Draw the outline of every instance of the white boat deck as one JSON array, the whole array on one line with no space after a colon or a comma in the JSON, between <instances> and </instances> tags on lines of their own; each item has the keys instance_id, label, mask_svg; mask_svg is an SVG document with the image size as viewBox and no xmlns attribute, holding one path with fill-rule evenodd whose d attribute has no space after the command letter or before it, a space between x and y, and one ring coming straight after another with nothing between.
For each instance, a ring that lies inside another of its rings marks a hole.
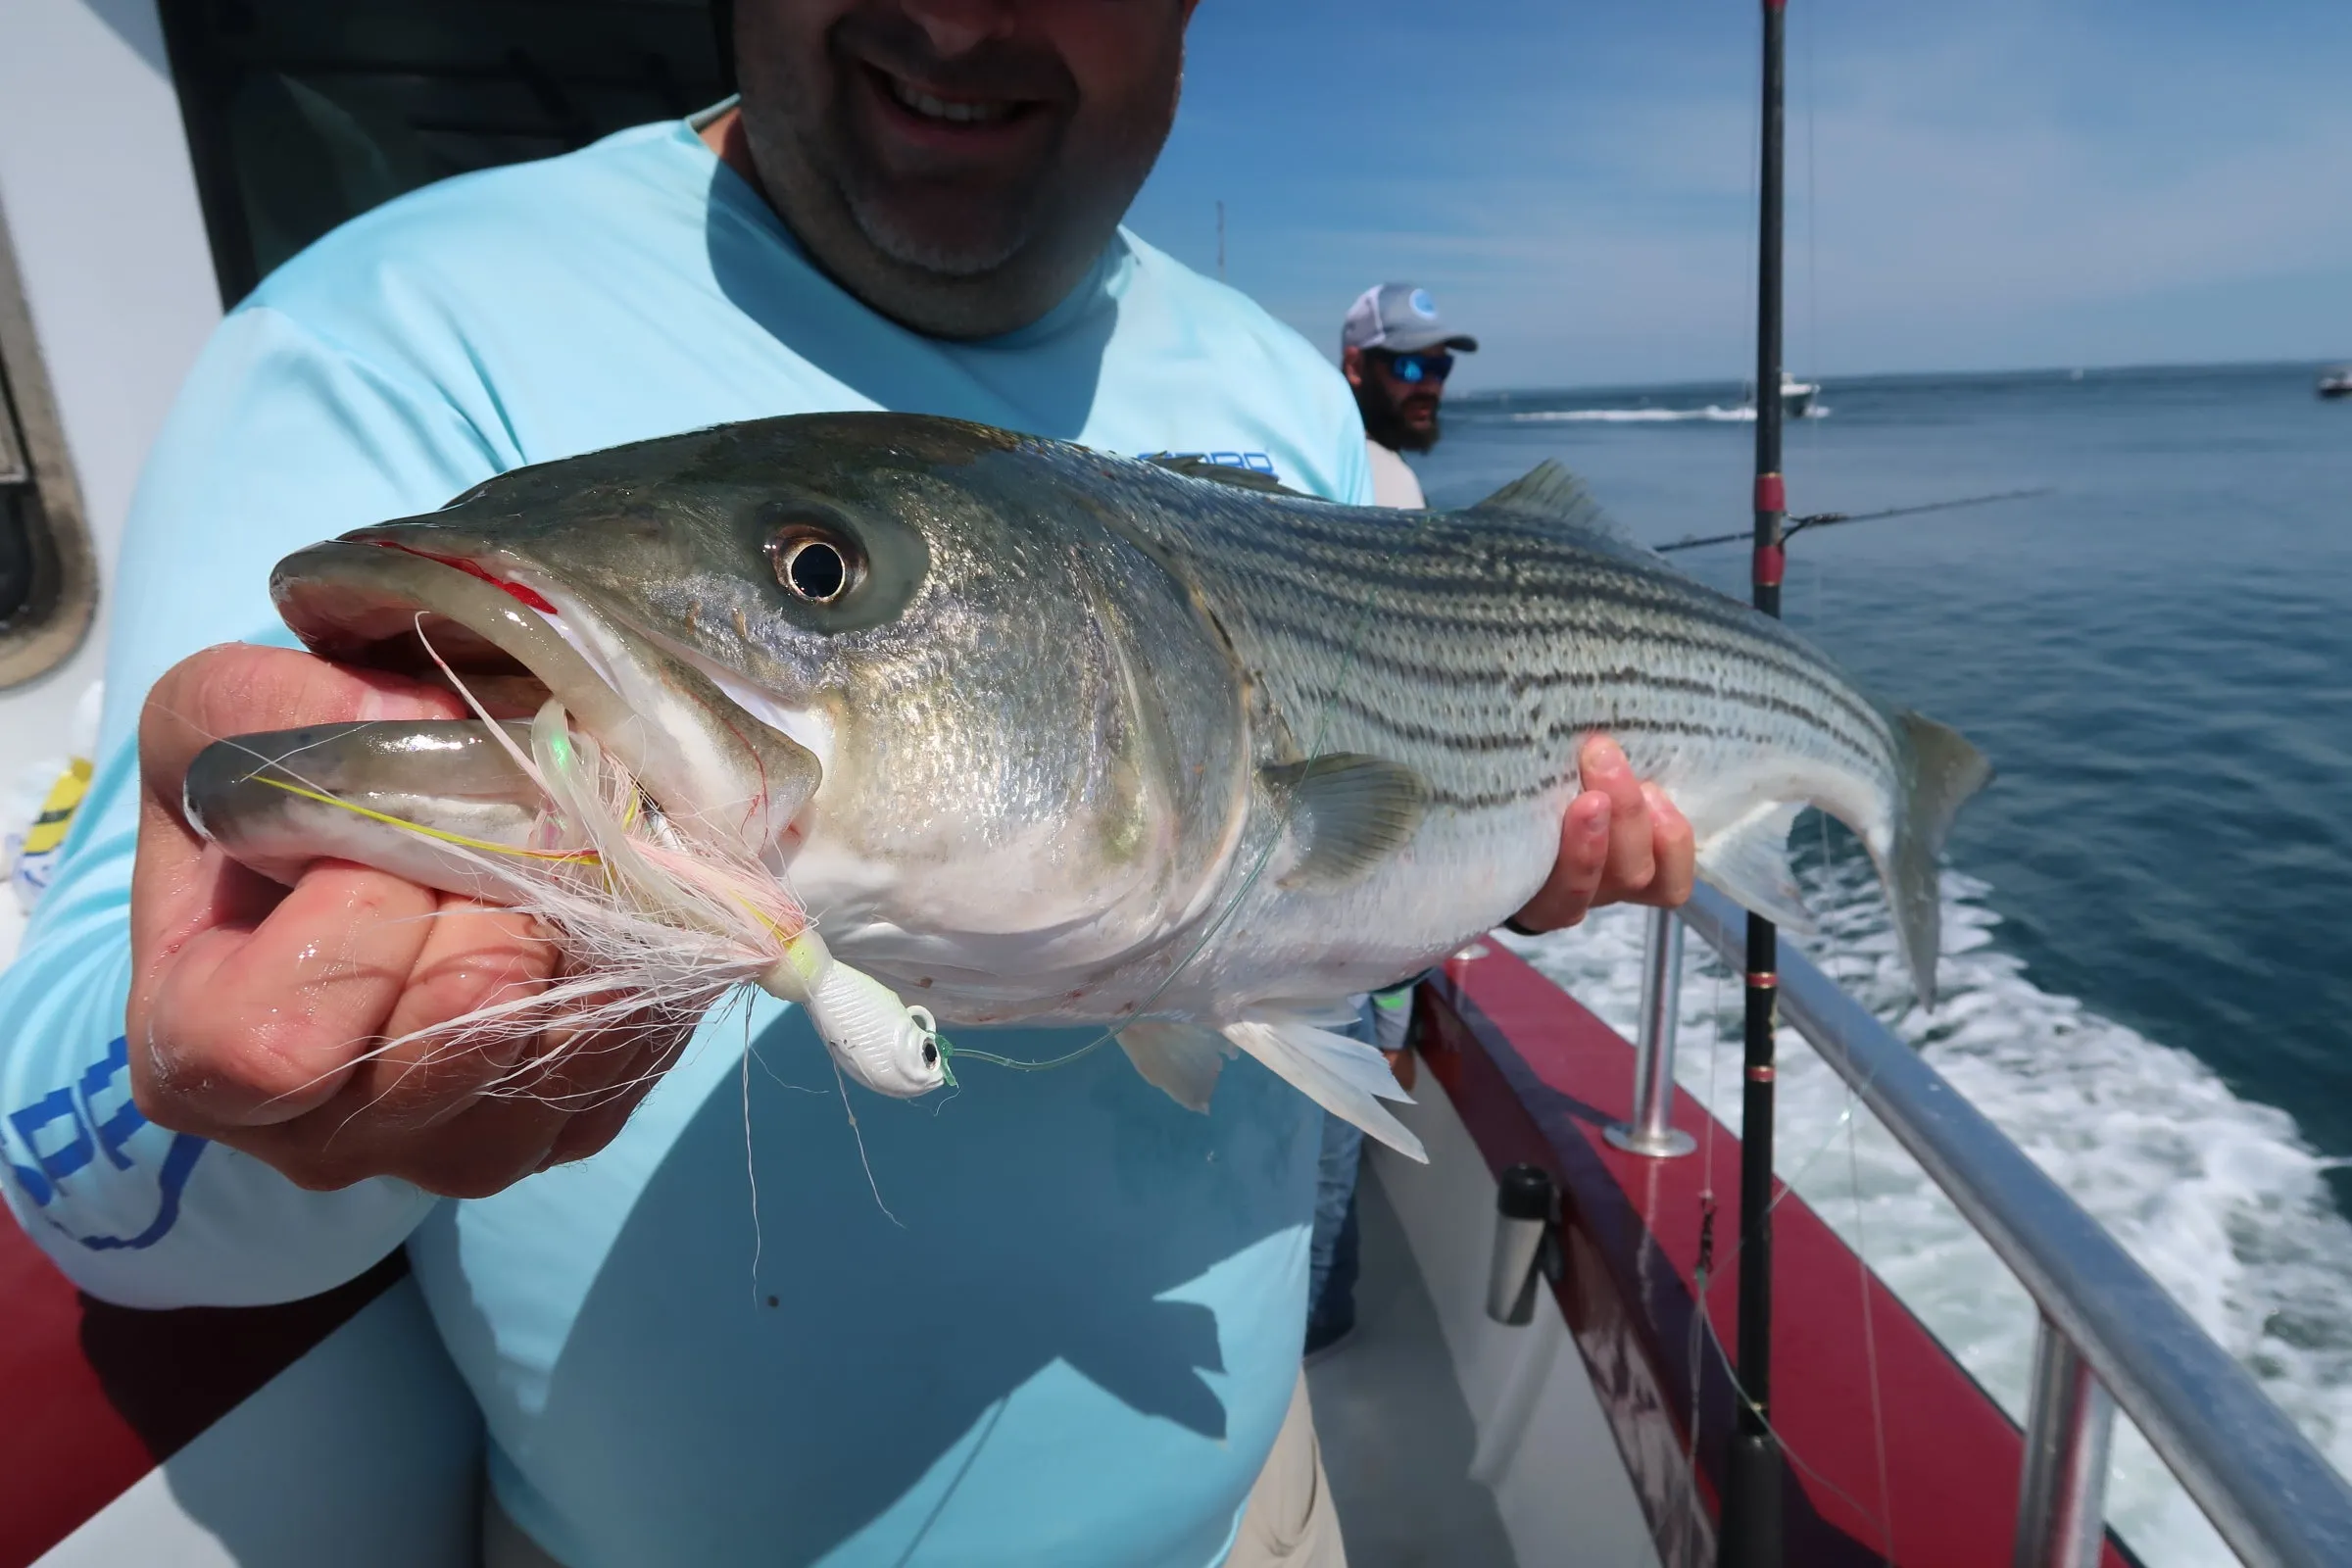
<instances>
[{"instance_id":1,"label":"white boat deck","mask_svg":"<svg viewBox=\"0 0 2352 1568\"><path fill-rule=\"evenodd\" d=\"M1519 1568L1492 1492L1468 1477L1477 1433L1442 1334L1438 1314L1372 1162L1367 1160L1358 1199L1362 1269L1357 1288L1358 1330L1353 1340L1307 1373L1318 1436L1352 1568Z\"/></svg>"}]
</instances>

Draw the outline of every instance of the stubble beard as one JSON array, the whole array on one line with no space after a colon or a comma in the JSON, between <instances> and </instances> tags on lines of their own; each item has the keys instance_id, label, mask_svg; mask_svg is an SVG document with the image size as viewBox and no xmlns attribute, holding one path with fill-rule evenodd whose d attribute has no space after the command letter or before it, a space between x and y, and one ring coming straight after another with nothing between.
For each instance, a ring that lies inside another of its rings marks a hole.
<instances>
[{"instance_id":1,"label":"stubble beard","mask_svg":"<svg viewBox=\"0 0 2352 1568\"><path fill-rule=\"evenodd\" d=\"M851 73L862 70L829 39L820 65L826 79L810 85L774 60L744 60L743 123L768 201L815 262L841 286L885 316L927 335L965 340L1001 335L1036 321L1063 300L1094 266L1158 155L1172 122L1181 69L1152 114L1076 139L1065 122L1036 165L1003 190L1001 208L971 232L946 238L907 220L905 208L919 200L919 184L884 172L857 126L848 95L865 88Z\"/></svg>"}]
</instances>

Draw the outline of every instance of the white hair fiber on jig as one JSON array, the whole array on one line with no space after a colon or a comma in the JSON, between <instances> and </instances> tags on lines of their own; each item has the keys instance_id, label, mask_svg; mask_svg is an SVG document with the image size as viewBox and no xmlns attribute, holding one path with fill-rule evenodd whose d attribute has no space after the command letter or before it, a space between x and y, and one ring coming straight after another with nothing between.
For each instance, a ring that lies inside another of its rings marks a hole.
<instances>
[{"instance_id":1,"label":"white hair fiber on jig","mask_svg":"<svg viewBox=\"0 0 2352 1568\"><path fill-rule=\"evenodd\" d=\"M953 1082L931 1013L906 1004L880 982L833 958L808 911L781 877L747 853L681 832L647 801L634 776L589 734L573 731L564 706L551 698L532 719L528 754L456 682L493 737L539 791L545 803L527 848L472 839L380 812L331 794L255 772L256 781L430 839L482 882L494 899L545 926L567 961L563 977L384 1044L372 1055L427 1045L437 1054L472 1050L516 1062L491 1090L521 1094L549 1062L531 1049L548 1030L586 1034L609 1028L689 1025L746 985L802 1006L843 1072L877 1093L907 1098Z\"/></svg>"}]
</instances>

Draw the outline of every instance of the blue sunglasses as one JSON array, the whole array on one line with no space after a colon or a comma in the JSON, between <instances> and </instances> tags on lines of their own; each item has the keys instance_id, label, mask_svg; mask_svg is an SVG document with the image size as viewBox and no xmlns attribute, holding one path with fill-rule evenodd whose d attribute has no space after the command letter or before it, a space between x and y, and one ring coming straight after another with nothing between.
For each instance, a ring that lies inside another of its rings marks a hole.
<instances>
[{"instance_id":1,"label":"blue sunglasses","mask_svg":"<svg viewBox=\"0 0 2352 1568\"><path fill-rule=\"evenodd\" d=\"M1454 359L1450 353L1429 353L1392 354L1382 357L1395 377L1409 384L1417 384L1426 380L1443 384L1453 368Z\"/></svg>"}]
</instances>

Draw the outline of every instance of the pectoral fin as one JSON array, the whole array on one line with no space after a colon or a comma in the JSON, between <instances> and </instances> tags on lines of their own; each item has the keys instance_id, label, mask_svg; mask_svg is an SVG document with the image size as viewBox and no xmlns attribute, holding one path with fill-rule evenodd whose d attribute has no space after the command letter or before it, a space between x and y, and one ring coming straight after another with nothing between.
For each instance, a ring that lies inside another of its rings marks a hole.
<instances>
[{"instance_id":1,"label":"pectoral fin","mask_svg":"<svg viewBox=\"0 0 2352 1568\"><path fill-rule=\"evenodd\" d=\"M1765 805L1708 839L1696 852L1696 875L1745 908L1799 933L1815 931L1816 921L1804 906L1788 865L1788 839L1794 820L1803 808L1803 802Z\"/></svg>"},{"instance_id":2,"label":"pectoral fin","mask_svg":"<svg viewBox=\"0 0 2352 1568\"><path fill-rule=\"evenodd\" d=\"M1287 831L1298 855L1281 883L1319 892L1336 891L1359 880L1411 840L1420 823L1430 793L1419 772L1398 763L1361 754L1340 753L1260 768L1259 777L1282 804Z\"/></svg>"},{"instance_id":3,"label":"pectoral fin","mask_svg":"<svg viewBox=\"0 0 2352 1568\"><path fill-rule=\"evenodd\" d=\"M1411 1158L1427 1163L1422 1143L1380 1102L1383 1099L1410 1102L1411 1098L1396 1081L1384 1055L1369 1044L1301 1024L1246 1020L1225 1027L1225 1037L1328 1110Z\"/></svg>"},{"instance_id":4,"label":"pectoral fin","mask_svg":"<svg viewBox=\"0 0 2352 1568\"><path fill-rule=\"evenodd\" d=\"M1202 1025L1148 1019L1119 1029L1118 1041L1141 1076L1186 1108L1206 1114L1222 1064L1236 1050L1219 1033Z\"/></svg>"}]
</instances>

